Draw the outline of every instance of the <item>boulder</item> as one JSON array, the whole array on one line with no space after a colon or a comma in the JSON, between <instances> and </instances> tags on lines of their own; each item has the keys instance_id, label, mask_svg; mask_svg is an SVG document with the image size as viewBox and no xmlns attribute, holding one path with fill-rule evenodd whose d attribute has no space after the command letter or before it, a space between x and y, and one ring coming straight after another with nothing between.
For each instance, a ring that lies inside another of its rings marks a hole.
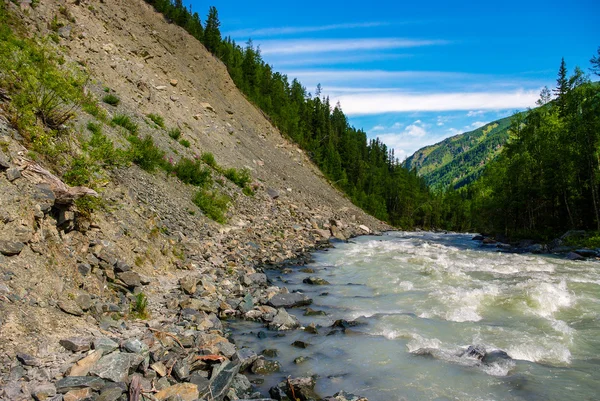
<instances>
[{"instance_id":1,"label":"boulder","mask_svg":"<svg viewBox=\"0 0 600 401\"><path fill-rule=\"evenodd\" d=\"M41 401L50 399L55 396L57 392L54 384L48 383L44 383L38 385L34 387L31 393L36 400Z\"/></svg>"},{"instance_id":2,"label":"boulder","mask_svg":"<svg viewBox=\"0 0 600 401\"><path fill-rule=\"evenodd\" d=\"M21 172L18 168L14 167L10 168L6 171L6 176L9 181L12 182L16 180L22 176L21 173Z\"/></svg>"},{"instance_id":3,"label":"boulder","mask_svg":"<svg viewBox=\"0 0 600 401\"><path fill-rule=\"evenodd\" d=\"M289 308L309 305L312 303L312 299L303 294L299 293L290 293L286 294L277 294L270 298L268 302L269 305L275 308L280 308L285 307Z\"/></svg>"},{"instance_id":4,"label":"boulder","mask_svg":"<svg viewBox=\"0 0 600 401\"><path fill-rule=\"evenodd\" d=\"M257 360L258 356L252 349L248 348L242 348L238 349L232 358L233 361L240 363L240 371L246 370L253 362Z\"/></svg>"},{"instance_id":5,"label":"boulder","mask_svg":"<svg viewBox=\"0 0 600 401\"><path fill-rule=\"evenodd\" d=\"M583 248L585 249L579 249L575 250L575 253L587 258L590 257L596 257L598 256L598 252L595 250L591 249L587 249Z\"/></svg>"},{"instance_id":6,"label":"boulder","mask_svg":"<svg viewBox=\"0 0 600 401\"><path fill-rule=\"evenodd\" d=\"M340 391L332 396L323 398L323 401L368 401L368 399L364 397L357 396L353 394L344 392L345 391Z\"/></svg>"},{"instance_id":7,"label":"boulder","mask_svg":"<svg viewBox=\"0 0 600 401\"><path fill-rule=\"evenodd\" d=\"M63 299L58 302L57 305L63 312L76 316L81 316L84 314L83 310L79 307L75 301L68 299Z\"/></svg>"},{"instance_id":8,"label":"boulder","mask_svg":"<svg viewBox=\"0 0 600 401\"><path fill-rule=\"evenodd\" d=\"M484 236L482 235L476 235L472 237L472 240L476 241L480 241L484 240Z\"/></svg>"},{"instance_id":9,"label":"boulder","mask_svg":"<svg viewBox=\"0 0 600 401\"><path fill-rule=\"evenodd\" d=\"M279 191L276 190L272 188L267 188L267 190L266 191L270 198L274 200L280 197Z\"/></svg>"},{"instance_id":10,"label":"boulder","mask_svg":"<svg viewBox=\"0 0 600 401\"><path fill-rule=\"evenodd\" d=\"M40 361L35 357L31 355L23 353L17 353L16 355L17 359L22 365L27 366L38 366L40 365Z\"/></svg>"}]
</instances>

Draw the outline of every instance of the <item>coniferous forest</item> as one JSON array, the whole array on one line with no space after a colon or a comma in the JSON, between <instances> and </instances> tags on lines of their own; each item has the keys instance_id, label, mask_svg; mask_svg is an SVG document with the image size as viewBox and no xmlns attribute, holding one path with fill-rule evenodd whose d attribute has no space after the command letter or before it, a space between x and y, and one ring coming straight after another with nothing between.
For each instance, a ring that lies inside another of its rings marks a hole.
<instances>
[{"instance_id":1,"label":"coniferous forest","mask_svg":"<svg viewBox=\"0 0 600 401\"><path fill-rule=\"evenodd\" d=\"M168 19L184 28L225 64L234 82L250 101L259 107L282 132L301 146L332 183L346 193L354 203L376 217L403 228L420 227L467 231L483 231L517 237L524 236L545 237L572 229L600 230L600 85L593 83L584 71L576 67L569 76L564 59L560 65L556 89L542 91L537 108L516 114L511 121L508 141L496 159L487 164L481 178L457 190L452 188L431 190L420 176L402 166L394 156L393 150L377 139L368 140L365 132L350 125L339 104L331 105L328 97L322 97L320 85L312 96L295 78L290 82L287 76L276 71L262 59L260 51L250 39L243 45L221 35L217 8L211 7L203 24L198 13L186 8L180 0L145 0ZM593 74L600 75L600 47L591 61Z\"/></svg>"}]
</instances>

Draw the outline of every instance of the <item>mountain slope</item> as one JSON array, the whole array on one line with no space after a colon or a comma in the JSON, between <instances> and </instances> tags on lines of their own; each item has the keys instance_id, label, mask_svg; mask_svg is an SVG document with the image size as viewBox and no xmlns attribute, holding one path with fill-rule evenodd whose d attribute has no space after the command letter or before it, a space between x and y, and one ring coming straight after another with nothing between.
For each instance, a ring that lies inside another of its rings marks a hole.
<instances>
[{"instance_id":1,"label":"mountain slope","mask_svg":"<svg viewBox=\"0 0 600 401\"><path fill-rule=\"evenodd\" d=\"M424 178L429 185L434 188L445 188L449 186L459 188L470 183L480 176L486 163L494 159L508 139L508 133L511 117L507 117L487 124L475 130L454 136L436 144L420 149L404 161L404 165L409 169L416 169L417 173Z\"/></svg>"}]
</instances>

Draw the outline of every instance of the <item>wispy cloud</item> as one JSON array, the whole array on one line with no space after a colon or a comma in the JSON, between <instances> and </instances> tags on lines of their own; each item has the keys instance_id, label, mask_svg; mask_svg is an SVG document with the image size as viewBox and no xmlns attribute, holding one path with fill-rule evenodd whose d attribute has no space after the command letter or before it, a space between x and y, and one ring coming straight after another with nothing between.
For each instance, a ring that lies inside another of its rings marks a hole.
<instances>
[{"instance_id":1,"label":"wispy cloud","mask_svg":"<svg viewBox=\"0 0 600 401\"><path fill-rule=\"evenodd\" d=\"M486 112L482 110L470 110L467 114L468 117L472 117L482 115Z\"/></svg>"},{"instance_id":2,"label":"wispy cloud","mask_svg":"<svg viewBox=\"0 0 600 401\"><path fill-rule=\"evenodd\" d=\"M526 108L534 105L538 97L537 90L520 90L505 92L466 92L444 93L389 93L353 94L343 95L333 99L334 103L339 101L346 115L361 115L397 112L430 111L449 111L478 109L487 110L500 110Z\"/></svg>"},{"instance_id":3,"label":"wispy cloud","mask_svg":"<svg viewBox=\"0 0 600 401\"><path fill-rule=\"evenodd\" d=\"M286 55L276 56L270 57L269 64L279 67L294 66L310 66L341 65L354 64L359 62L364 63L369 63L410 58L413 54L374 54L370 52L362 52L364 53L353 55L342 55L336 54L332 56L320 54L320 56L299 58Z\"/></svg>"},{"instance_id":4,"label":"wispy cloud","mask_svg":"<svg viewBox=\"0 0 600 401\"><path fill-rule=\"evenodd\" d=\"M466 130L474 130L483 126L487 124L487 122L477 121L476 121L474 122L466 127L465 126Z\"/></svg>"},{"instance_id":5,"label":"wispy cloud","mask_svg":"<svg viewBox=\"0 0 600 401\"><path fill-rule=\"evenodd\" d=\"M427 40L396 38L345 38L343 39L303 39L281 40L270 40L260 41L260 47L263 55L284 54L288 55L295 54L310 54L332 52L339 52L365 50L379 50L388 49L411 48L438 45L444 45L451 42L444 40Z\"/></svg>"},{"instance_id":6,"label":"wispy cloud","mask_svg":"<svg viewBox=\"0 0 600 401\"><path fill-rule=\"evenodd\" d=\"M233 31L227 34L230 36L237 38L280 36L281 35L291 35L305 33L310 33L327 31L377 27L389 25L389 23L383 22L366 22L364 23L353 23L333 24L317 26L275 27L256 29L245 29Z\"/></svg>"}]
</instances>

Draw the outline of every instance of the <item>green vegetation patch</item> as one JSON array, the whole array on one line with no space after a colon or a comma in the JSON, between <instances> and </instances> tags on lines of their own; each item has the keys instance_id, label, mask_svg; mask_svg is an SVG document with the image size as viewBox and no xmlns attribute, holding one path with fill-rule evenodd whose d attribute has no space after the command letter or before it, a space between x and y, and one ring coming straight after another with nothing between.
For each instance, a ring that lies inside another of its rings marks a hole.
<instances>
[{"instance_id":1,"label":"green vegetation patch","mask_svg":"<svg viewBox=\"0 0 600 401\"><path fill-rule=\"evenodd\" d=\"M130 117L126 115L122 114L117 114L119 115L115 115L111 121L111 123L113 126L117 125L122 127L126 129L130 134L134 135L137 133L138 129L138 125L132 121Z\"/></svg>"},{"instance_id":2,"label":"green vegetation patch","mask_svg":"<svg viewBox=\"0 0 600 401\"><path fill-rule=\"evenodd\" d=\"M102 98L103 102L113 106L117 106L120 102L120 98L117 96L113 94L107 94Z\"/></svg>"},{"instance_id":3,"label":"green vegetation patch","mask_svg":"<svg viewBox=\"0 0 600 401\"><path fill-rule=\"evenodd\" d=\"M227 196L214 191L204 190L199 190L193 198L193 201L203 212L206 216L219 223L224 224L226 221L225 214L227 211L230 200Z\"/></svg>"},{"instance_id":4,"label":"green vegetation patch","mask_svg":"<svg viewBox=\"0 0 600 401\"><path fill-rule=\"evenodd\" d=\"M152 113L145 115L158 126L162 128L166 127L165 126L163 117L157 114L153 114Z\"/></svg>"}]
</instances>

